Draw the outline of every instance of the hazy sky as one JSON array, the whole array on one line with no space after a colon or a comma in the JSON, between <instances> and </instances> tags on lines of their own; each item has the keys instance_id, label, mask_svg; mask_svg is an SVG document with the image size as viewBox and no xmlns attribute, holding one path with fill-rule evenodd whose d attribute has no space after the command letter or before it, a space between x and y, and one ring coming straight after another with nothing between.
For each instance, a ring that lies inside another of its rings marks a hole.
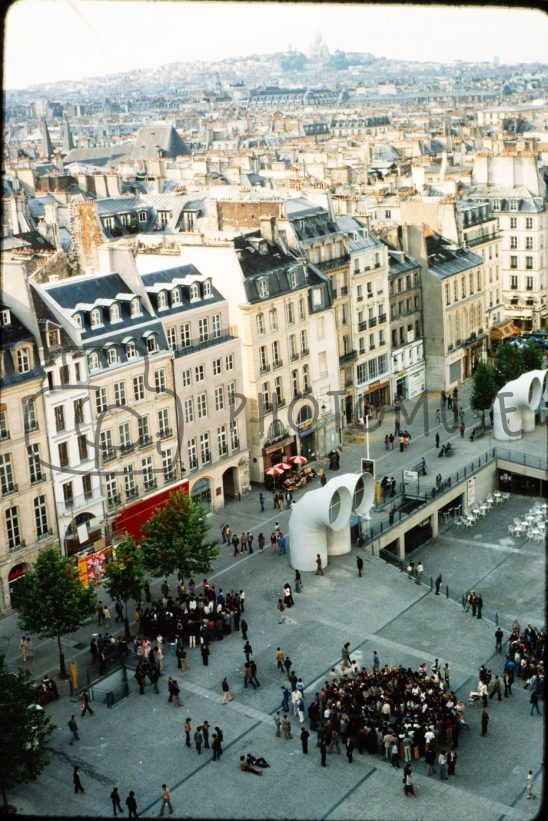
<instances>
[{"instance_id":1,"label":"hazy sky","mask_svg":"<svg viewBox=\"0 0 548 821\"><path fill-rule=\"evenodd\" d=\"M142 67L151 67L171 62L207 60L294 48L307 53L318 29L330 50L368 51L374 55L415 60L447 62L458 59L466 61L490 60L497 54L504 63L548 61L548 16L539 10L511 7L373 4L231 2L223 0L217 2L168 0L15 0L5 19L4 64L4 89L14 89L45 82L90 77Z\"/></svg>"}]
</instances>

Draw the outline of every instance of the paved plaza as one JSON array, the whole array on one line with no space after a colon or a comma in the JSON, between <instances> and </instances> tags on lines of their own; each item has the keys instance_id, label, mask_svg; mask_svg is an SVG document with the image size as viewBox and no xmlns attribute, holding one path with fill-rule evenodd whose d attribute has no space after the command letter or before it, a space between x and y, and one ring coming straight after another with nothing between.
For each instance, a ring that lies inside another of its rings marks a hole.
<instances>
[{"instance_id":1,"label":"paved plaza","mask_svg":"<svg viewBox=\"0 0 548 821\"><path fill-rule=\"evenodd\" d=\"M95 716L79 719L81 742L70 747L67 721L79 705L69 699L67 682L60 683L62 698L48 707L57 727L48 744L51 763L36 782L14 788L7 796L20 813L30 815L111 817L110 791L117 784L123 802L130 789L135 790L140 817L159 815L162 782L171 788L175 816L196 818L307 819L527 819L537 816L543 795L544 716L529 715L529 693L517 678L512 698L489 702L490 721L488 736L480 736L480 706L466 706L467 729L460 734L456 775L447 781L427 776L423 759L413 765L419 800L403 796L402 770L395 770L379 756L355 754L351 765L342 752L328 755L328 769L320 768L320 755L312 732L308 756L302 754L297 719L293 721L293 740L276 739L273 715L280 705L280 687L288 678L276 669L274 652L280 645L303 680L307 705L340 659L342 645L349 640L352 656L369 669L376 649L382 662L416 669L421 662L448 661L452 671L451 686L462 700L477 686L479 665L484 664L496 675L502 672L502 657L494 653L495 612L505 628L516 617L521 624L545 625L545 544L511 537L507 527L514 517L525 514L535 499L514 494L504 506L493 510L471 531L457 531L450 522L441 526L439 536L417 549L412 558L424 562L424 585L415 585L393 565L355 545L349 554L331 558L323 576L303 572L303 589L281 625L275 606L286 580L294 584L289 555L272 555L267 541L276 519L286 533L290 512L273 510L268 493L265 512L261 514L257 488L210 519L215 536L226 521L237 534L246 529L267 536L265 553L233 557L231 546L224 546L210 578L219 589L246 589L246 617L261 688L243 689L243 639L236 633L212 644L208 667L203 667L199 649L189 649L190 672L178 672L175 657L167 655L159 696L148 685L144 697L135 693L111 707L94 702ZM424 458L436 473L433 430L426 436L417 422L409 453L385 452L381 441L394 423L389 415L380 430L371 433L370 444L378 475L394 474ZM224 752L219 763L184 746L183 720L189 715L195 728L205 719L224 730ZM77 659L82 676L88 664L88 647L94 624L64 638L67 661ZM10 665L16 666L19 635L14 614L0 620L0 637ZM57 662L55 643L35 640L35 677L55 671ZM479 441L459 440L453 471L491 446L487 436ZM239 756L248 752L265 757L271 765L259 779L238 770ZM470 588L481 592L486 607L481 621L464 612L458 597ZM533 454L545 453L545 425L510 447ZM364 447L351 445L343 447L340 473L358 471ZM167 677L172 672L181 683L183 708L167 702ZM451 595L435 596L428 581L441 572ZM85 794L74 795L71 769L78 763ZM525 800L527 770L534 770L536 799ZM234 701L221 705L221 680L227 675ZM357 577L356 554L364 557L364 578ZM465 386L460 394L471 426Z\"/></svg>"}]
</instances>

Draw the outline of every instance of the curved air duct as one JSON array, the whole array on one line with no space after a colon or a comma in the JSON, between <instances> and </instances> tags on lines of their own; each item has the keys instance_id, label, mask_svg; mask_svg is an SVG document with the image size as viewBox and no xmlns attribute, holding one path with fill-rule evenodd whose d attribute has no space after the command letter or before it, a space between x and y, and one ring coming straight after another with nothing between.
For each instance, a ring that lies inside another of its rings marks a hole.
<instances>
[{"instance_id":1,"label":"curved air duct","mask_svg":"<svg viewBox=\"0 0 548 821\"><path fill-rule=\"evenodd\" d=\"M311 571L316 569L316 554L319 552L324 568L327 564L327 529L340 530L348 524L352 506L352 497L350 491L344 486L335 486L331 480L325 486L307 493L297 502L290 515L289 528L291 567L303 571Z\"/></svg>"},{"instance_id":2,"label":"curved air duct","mask_svg":"<svg viewBox=\"0 0 548 821\"><path fill-rule=\"evenodd\" d=\"M537 370L525 373L505 385L496 396L493 407L493 435L496 440L503 441L513 441L521 438L523 432L534 430L535 421L534 415L539 405L543 391L543 382L546 378L546 372Z\"/></svg>"},{"instance_id":3,"label":"curved air duct","mask_svg":"<svg viewBox=\"0 0 548 821\"><path fill-rule=\"evenodd\" d=\"M370 473L366 472L360 475L351 473L335 477L329 482L336 487L346 487L352 496L352 512L361 516L367 516L374 503L375 493L375 480ZM327 530L327 549L328 555L341 555L351 552L350 521L348 521L345 527L337 531Z\"/></svg>"}]
</instances>

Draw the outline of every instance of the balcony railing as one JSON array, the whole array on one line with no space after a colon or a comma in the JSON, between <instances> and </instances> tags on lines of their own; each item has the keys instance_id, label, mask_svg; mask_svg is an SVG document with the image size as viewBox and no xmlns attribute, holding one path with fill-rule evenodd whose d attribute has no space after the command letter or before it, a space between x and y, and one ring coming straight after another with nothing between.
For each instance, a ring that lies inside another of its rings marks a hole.
<instances>
[{"instance_id":1,"label":"balcony railing","mask_svg":"<svg viewBox=\"0 0 548 821\"><path fill-rule=\"evenodd\" d=\"M39 426L38 421L26 421L24 425L24 433L28 433L39 430Z\"/></svg>"},{"instance_id":2,"label":"balcony railing","mask_svg":"<svg viewBox=\"0 0 548 821\"><path fill-rule=\"evenodd\" d=\"M139 491L137 486L134 486L127 489L126 490L126 498L128 499L132 499L136 497L137 497Z\"/></svg>"},{"instance_id":3,"label":"balcony railing","mask_svg":"<svg viewBox=\"0 0 548 821\"><path fill-rule=\"evenodd\" d=\"M145 436L140 436L138 440L138 444L140 448L145 447L151 444L152 444L152 438L149 434Z\"/></svg>"},{"instance_id":4,"label":"balcony railing","mask_svg":"<svg viewBox=\"0 0 548 821\"><path fill-rule=\"evenodd\" d=\"M300 355L300 354L296 352L292 352L290 356L291 361L295 361L299 359Z\"/></svg>"},{"instance_id":5,"label":"balcony railing","mask_svg":"<svg viewBox=\"0 0 548 821\"><path fill-rule=\"evenodd\" d=\"M387 320L387 314L383 313L385 314L379 314L378 320L379 324L385 323Z\"/></svg>"},{"instance_id":6,"label":"balcony railing","mask_svg":"<svg viewBox=\"0 0 548 821\"><path fill-rule=\"evenodd\" d=\"M116 458L116 454L114 449L111 449L107 450L103 450L102 453L102 461L103 463L107 463L114 460Z\"/></svg>"},{"instance_id":7,"label":"balcony railing","mask_svg":"<svg viewBox=\"0 0 548 821\"><path fill-rule=\"evenodd\" d=\"M194 352L221 344L235 338L230 334L225 332L215 338L211 338L205 341L194 340L186 347L175 349L174 352L176 358L188 355Z\"/></svg>"},{"instance_id":8,"label":"balcony railing","mask_svg":"<svg viewBox=\"0 0 548 821\"><path fill-rule=\"evenodd\" d=\"M370 319L369 320L369 327L371 328L376 327L377 323L377 318L372 318Z\"/></svg>"},{"instance_id":9,"label":"balcony railing","mask_svg":"<svg viewBox=\"0 0 548 821\"><path fill-rule=\"evenodd\" d=\"M266 364L262 364L260 367L260 373L263 374L271 371L270 365Z\"/></svg>"},{"instance_id":10,"label":"balcony railing","mask_svg":"<svg viewBox=\"0 0 548 821\"><path fill-rule=\"evenodd\" d=\"M283 360L279 359L273 362L272 368L275 369L281 368L283 365Z\"/></svg>"},{"instance_id":11,"label":"balcony railing","mask_svg":"<svg viewBox=\"0 0 548 821\"><path fill-rule=\"evenodd\" d=\"M359 331L363 331L367 330L368 324L366 320L361 322L358 325L358 329Z\"/></svg>"},{"instance_id":12,"label":"balcony railing","mask_svg":"<svg viewBox=\"0 0 548 821\"><path fill-rule=\"evenodd\" d=\"M116 495L109 496L107 499L107 505L109 509L116 507L121 505L121 498L119 494L114 494Z\"/></svg>"},{"instance_id":13,"label":"balcony railing","mask_svg":"<svg viewBox=\"0 0 548 821\"><path fill-rule=\"evenodd\" d=\"M120 450L121 454L125 454L133 452L135 448L135 443L129 442L127 442L120 445Z\"/></svg>"},{"instance_id":14,"label":"balcony railing","mask_svg":"<svg viewBox=\"0 0 548 821\"><path fill-rule=\"evenodd\" d=\"M301 356L304 357L309 355L309 349L307 348L302 348L301 351Z\"/></svg>"},{"instance_id":15,"label":"balcony railing","mask_svg":"<svg viewBox=\"0 0 548 821\"><path fill-rule=\"evenodd\" d=\"M172 429L170 428L162 428L158 433L158 435L160 439L164 439L168 438L172 436Z\"/></svg>"},{"instance_id":16,"label":"balcony railing","mask_svg":"<svg viewBox=\"0 0 548 821\"><path fill-rule=\"evenodd\" d=\"M144 481L144 489L147 491L154 489L157 487L157 481L156 477L151 479L147 480Z\"/></svg>"},{"instance_id":17,"label":"balcony railing","mask_svg":"<svg viewBox=\"0 0 548 821\"><path fill-rule=\"evenodd\" d=\"M339 365L342 366L356 359L358 354L356 350L352 350L347 352L339 357Z\"/></svg>"}]
</instances>

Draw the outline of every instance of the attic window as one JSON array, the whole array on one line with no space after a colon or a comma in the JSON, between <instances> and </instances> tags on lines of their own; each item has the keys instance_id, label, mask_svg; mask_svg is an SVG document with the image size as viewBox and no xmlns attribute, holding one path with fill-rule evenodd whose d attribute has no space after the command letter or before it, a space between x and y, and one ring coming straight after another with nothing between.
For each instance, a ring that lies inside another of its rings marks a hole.
<instances>
[{"instance_id":1,"label":"attic window","mask_svg":"<svg viewBox=\"0 0 548 821\"><path fill-rule=\"evenodd\" d=\"M516 200L510 200L510 210L513 211L517 211L518 209L518 201Z\"/></svg>"},{"instance_id":2,"label":"attic window","mask_svg":"<svg viewBox=\"0 0 548 821\"><path fill-rule=\"evenodd\" d=\"M11 324L11 317L10 310L8 309L3 309L0 313L0 325L5 326L7 326Z\"/></svg>"},{"instance_id":3,"label":"attic window","mask_svg":"<svg viewBox=\"0 0 548 821\"><path fill-rule=\"evenodd\" d=\"M211 281L210 279L206 279L203 284L203 292L204 298L211 297L212 295L212 290Z\"/></svg>"},{"instance_id":4,"label":"attic window","mask_svg":"<svg viewBox=\"0 0 548 821\"><path fill-rule=\"evenodd\" d=\"M118 303L113 303L110 308L110 319L111 323L119 322L121 319L120 311L120 307Z\"/></svg>"},{"instance_id":5,"label":"attic window","mask_svg":"<svg viewBox=\"0 0 548 821\"><path fill-rule=\"evenodd\" d=\"M291 270L288 274L289 287L293 289L294 288L296 287L297 283L297 275L295 270Z\"/></svg>"},{"instance_id":6,"label":"attic window","mask_svg":"<svg viewBox=\"0 0 548 821\"><path fill-rule=\"evenodd\" d=\"M31 353L29 347L22 347L17 350L16 355L16 365L18 373L22 374L30 371Z\"/></svg>"},{"instance_id":7,"label":"attic window","mask_svg":"<svg viewBox=\"0 0 548 821\"><path fill-rule=\"evenodd\" d=\"M193 301L198 300L200 297L199 287L197 283L193 283L190 287L190 300Z\"/></svg>"},{"instance_id":8,"label":"attic window","mask_svg":"<svg viewBox=\"0 0 548 821\"><path fill-rule=\"evenodd\" d=\"M137 296L131 300L131 304L130 311L131 317L137 317L141 315L141 307L140 300Z\"/></svg>"},{"instance_id":9,"label":"attic window","mask_svg":"<svg viewBox=\"0 0 548 821\"><path fill-rule=\"evenodd\" d=\"M138 213L138 221L142 223L147 221L147 211L141 209Z\"/></svg>"},{"instance_id":10,"label":"attic window","mask_svg":"<svg viewBox=\"0 0 548 821\"><path fill-rule=\"evenodd\" d=\"M101 327L103 323L102 322L102 314L100 308L95 308L91 311L90 324L92 329Z\"/></svg>"},{"instance_id":11,"label":"attic window","mask_svg":"<svg viewBox=\"0 0 548 821\"><path fill-rule=\"evenodd\" d=\"M258 281L258 288L260 297L269 297L269 286L268 279L264 278Z\"/></svg>"},{"instance_id":12,"label":"attic window","mask_svg":"<svg viewBox=\"0 0 548 821\"><path fill-rule=\"evenodd\" d=\"M55 347L59 346L60 342L60 333L59 329L55 328L48 331L47 334L47 341L49 347Z\"/></svg>"},{"instance_id":13,"label":"attic window","mask_svg":"<svg viewBox=\"0 0 548 821\"><path fill-rule=\"evenodd\" d=\"M171 294L171 302L172 306L176 306L181 304L181 293L179 288L177 287L178 288L174 288Z\"/></svg>"},{"instance_id":14,"label":"attic window","mask_svg":"<svg viewBox=\"0 0 548 821\"><path fill-rule=\"evenodd\" d=\"M78 328L82 328L83 326L83 319L81 314L80 313L76 313L72 317L75 323Z\"/></svg>"},{"instance_id":15,"label":"attic window","mask_svg":"<svg viewBox=\"0 0 548 821\"><path fill-rule=\"evenodd\" d=\"M167 294L165 290L163 290L159 292L158 297L158 310L163 310L167 308L168 306Z\"/></svg>"}]
</instances>

